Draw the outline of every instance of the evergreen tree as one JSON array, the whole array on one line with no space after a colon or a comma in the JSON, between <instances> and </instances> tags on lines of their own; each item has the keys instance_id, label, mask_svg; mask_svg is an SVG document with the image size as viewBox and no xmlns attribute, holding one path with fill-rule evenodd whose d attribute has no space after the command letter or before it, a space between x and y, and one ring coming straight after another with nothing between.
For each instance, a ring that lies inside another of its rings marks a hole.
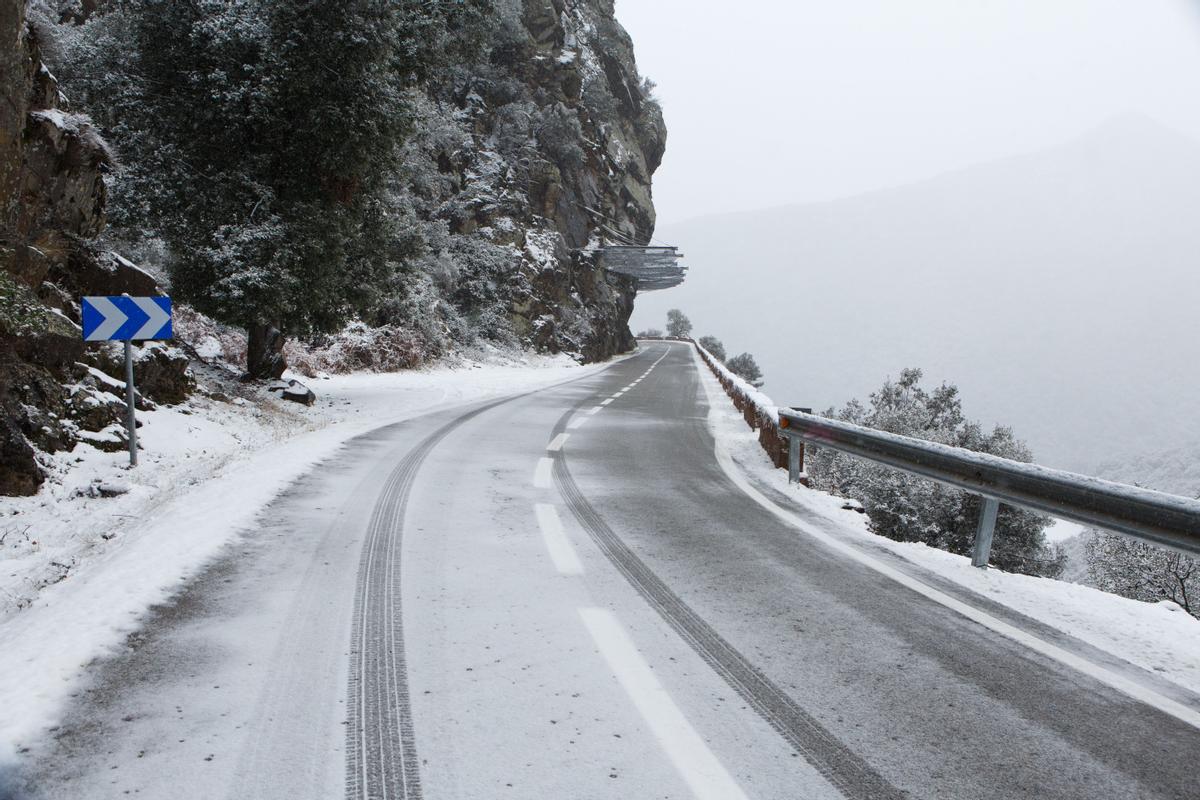
<instances>
[{"instance_id":1,"label":"evergreen tree","mask_svg":"<svg viewBox=\"0 0 1200 800\"><path fill-rule=\"evenodd\" d=\"M201 310L250 331L249 369L254 374L277 374L282 368L282 336L331 331L375 307L395 268L418 251L421 238L403 230L388 185L400 172L400 151L412 114L404 102L406 88L477 48L490 24L491 0L299 0L282 4L263 0L129 0L86 25L92 43L77 35L77 61L90 67L80 81L93 108L103 109L102 123L127 156L125 170L113 191L113 221L119 229L164 238L171 252L172 292Z\"/></svg>"},{"instance_id":2,"label":"evergreen tree","mask_svg":"<svg viewBox=\"0 0 1200 800\"><path fill-rule=\"evenodd\" d=\"M142 200L128 209L137 220L161 234L172 250L173 293L219 319L249 328L252 341L268 321L302 327L310 321L298 313L306 285L302 276L290 273L287 253L288 221L278 197L269 138L279 100L272 95L270 33L260 5L252 0L198 0L182 4L169 0L134 0L125 9L133 36L133 73L139 94L122 121L136 150L136 170L129 177ZM252 374L282 371L281 358L269 365L253 352L262 335L253 341L248 366Z\"/></svg>"},{"instance_id":3,"label":"evergreen tree","mask_svg":"<svg viewBox=\"0 0 1200 800\"><path fill-rule=\"evenodd\" d=\"M410 114L405 106L397 45L401 38L401 12L391 0L296 0L286 3L267 3L264 8L268 56L266 77L271 125L262 132L266 151L264 213L279 221L283 236L267 260L247 274L250 287L266 289L252 305L252 315L239 320L254 334L269 335L271 327L290 334L335 331L350 317L368 311L401 253L392 247L400 238L386 205L386 179L395 173ZM265 268L275 280L260 283L255 272ZM259 355L252 345L251 366Z\"/></svg>"},{"instance_id":4,"label":"evergreen tree","mask_svg":"<svg viewBox=\"0 0 1200 800\"><path fill-rule=\"evenodd\" d=\"M692 329L692 324L688 318L678 309L672 309L668 311L666 328L668 336L684 338L690 336Z\"/></svg>"},{"instance_id":5,"label":"evergreen tree","mask_svg":"<svg viewBox=\"0 0 1200 800\"><path fill-rule=\"evenodd\" d=\"M862 501L875 532L896 540L920 542L963 555L971 553L982 501L975 495L826 448L810 446L807 467L815 487ZM1032 459L1030 451L1007 427L997 427L989 433L964 417L957 387L945 384L929 392L919 385L923 373L918 369L904 369L898 382L887 381L866 405L853 400L839 411L828 409L825 416L889 432L1026 462ZM1035 513L1001 504L990 562L1002 569L1052 577L1060 574L1066 560L1061 552L1046 546L1044 531L1050 519Z\"/></svg>"},{"instance_id":6,"label":"evergreen tree","mask_svg":"<svg viewBox=\"0 0 1200 800\"><path fill-rule=\"evenodd\" d=\"M702 336L698 341L699 345L707 351L720 362L725 362L727 356L722 342L714 336Z\"/></svg>"},{"instance_id":7,"label":"evergreen tree","mask_svg":"<svg viewBox=\"0 0 1200 800\"><path fill-rule=\"evenodd\" d=\"M764 383L762 373L753 356L747 352L732 357L726 363L726 367L732 372L742 378L755 387L761 387Z\"/></svg>"}]
</instances>

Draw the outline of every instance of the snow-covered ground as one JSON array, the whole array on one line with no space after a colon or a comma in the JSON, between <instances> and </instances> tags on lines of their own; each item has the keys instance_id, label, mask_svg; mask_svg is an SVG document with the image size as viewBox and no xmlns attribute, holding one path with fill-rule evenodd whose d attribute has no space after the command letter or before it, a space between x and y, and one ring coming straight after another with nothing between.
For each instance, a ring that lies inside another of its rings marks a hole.
<instances>
[{"instance_id":1,"label":"snow-covered ground","mask_svg":"<svg viewBox=\"0 0 1200 800\"><path fill-rule=\"evenodd\" d=\"M511 357L492 363L459 362L452 366L389 374L355 374L308 381L320 398L312 408L273 398L262 388L226 403L198 393L186 403L139 414L140 466L128 470L128 453L105 453L83 444L53 458L52 477L34 498L0 498L0 762L23 737L50 717L75 687L84 665L123 641L149 607L162 601L245 528L280 491L351 438L375 428L447 406L540 388L604 369L604 365L581 367L566 357Z\"/></svg>"},{"instance_id":2,"label":"snow-covered ground","mask_svg":"<svg viewBox=\"0 0 1200 800\"><path fill-rule=\"evenodd\" d=\"M1200 693L1200 622L1172 602L1149 603L1131 600L1074 583L971 567L969 559L918 543L901 543L869 532L866 516L843 509L844 501L826 493L788 484L786 471L774 468L739 412L725 398L724 390L706 367L696 359L710 402L709 423L720 447L725 449L737 467L753 479L785 493L801 506L827 518L848 536L875 547L882 547L986 597L1140 667L1160 675L1193 692ZM1079 527L1064 522L1051 531L1051 540L1061 541L1079 533Z\"/></svg>"}]
</instances>

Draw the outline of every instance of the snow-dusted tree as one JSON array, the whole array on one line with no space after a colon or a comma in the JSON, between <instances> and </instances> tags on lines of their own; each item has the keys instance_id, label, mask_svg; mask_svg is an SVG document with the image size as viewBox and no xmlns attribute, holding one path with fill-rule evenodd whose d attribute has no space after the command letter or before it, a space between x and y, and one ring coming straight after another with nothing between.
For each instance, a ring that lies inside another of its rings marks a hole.
<instances>
[{"instance_id":1,"label":"snow-dusted tree","mask_svg":"<svg viewBox=\"0 0 1200 800\"><path fill-rule=\"evenodd\" d=\"M744 352L728 359L725 364L730 371L739 376L755 387L761 387L764 382L762 372L752 355L748 352Z\"/></svg>"},{"instance_id":2,"label":"snow-dusted tree","mask_svg":"<svg viewBox=\"0 0 1200 800\"><path fill-rule=\"evenodd\" d=\"M724 362L727 357L723 343L715 337L711 336L702 336L698 341L699 345L706 350L719 361Z\"/></svg>"},{"instance_id":3,"label":"snow-dusted tree","mask_svg":"<svg viewBox=\"0 0 1200 800\"><path fill-rule=\"evenodd\" d=\"M637 334L638 338L658 338L663 336L663 331L656 328L647 328Z\"/></svg>"},{"instance_id":4,"label":"snow-dusted tree","mask_svg":"<svg viewBox=\"0 0 1200 800\"><path fill-rule=\"evenodd\" d=\"M210 270L211 262L192 265L200 279L196 296L227 319L241 323L250 330L250 369L269 363L261 347L274 329L287 334L336 331L351 317L369 310L389 272L402 255L394 245L400 238L386 204L386 180L398 168L400 147L410 119L402 97L403 76L398 68L398 44L403 34L401 11L391 0L295 0L262 5L265 34L264 82L269 123L260 132L264 158L257 212L251 215L280 230L269 254L260 252L236 267ZM191 276L183 259L177 274Z\"/></svg>"},{"instance_id":5,"label":"snow-dusted tree","mask_svg":"<svg viewBox=\"0 0 1200 800\"><path fill-rule=\"evenodd\" d=\"M677 337L687 337L691 334L692 328L692 324L680 309L670 309L667 314L667 323L666 328L668 336Z\"/></svg>"},{"instance_id":6,"label":"snow-dusted tree","mask_svg":"<svg viewBox=\"0 0 1200 800\"><path fill-rule=\"evenodd\" d=\"M304 281L286 275L285 260L274 257L287 245L288 229L275 195L267 135L274 122L268 28L258 3L248 0L200 0L186 4L165 0L133 0L122 9L131 33L131 72L136 94L126 109L114 111L125 134L118 141L133 151L133 168L126 177L140 201L125 208L137 223L161 233L173 251L173 293L221 319L251 328L265 322L295 315Z\"/></svg>"},{"instance_id":7,"label":"snow-dusted tree","mask_svg":"<svg viewBox=\"0 0 1200 800\"><path fill-rule=\"evenodd\" d=\"M1150 602L1168 600L1176 603L1189 613L1200 618L1200 562L1176 551L1159 547L1116 534L1094 530L1087 532L1084 545L1090 583L1097 588L1129 598Z\"/></svg>"},{"instance_id":8,"label":"snow-dusted tree","mask_svg":"<svg viewBox=\"0 0 1200 800\"><path fill-rule=\"evenodd\" d=\"M127 0L84 26L76 51L75 78L86 87L128 166L115 187L113 215L117 228L163 238L172 250L172 292L223 321L244 326L250 331L250 372L277 373L283 362L271 352L282 336L334 330L376 304L396 264L414 255L413 238L396 229L399 216L388 204L385 183L398 173L398 153L412 117L402 90L453 58L478 37L490 5L486 0L434 3L417 0L299 0L282 4L263 0ZM105 46L89 46L88 35L97 36Z\"/></svg>"},{"instance_id":9,"label":"snow-dusted tree","mask_svg":"<svg viewBox=\"0 0 1200 800\"><path fill-rule=\"evenodd\" d=\"M815 487L862 501L875 532L896 540L920 542L965 555L971 551L982 501L977 496L829 449L813 446L808 451L807 468ZM919 385L923 374L917 369L905 369L898 382L887 381L879 391L871 395L867 406L854 400L840 410L828 409L824 415L884 431L992 454L1024 462L1032 461L1030 451L1007 427L997 427L989 433L964 417L957 387L945 384L929 392ZM999 514L990 562L1002 569L1052 577L1062 572L1064 554L1046 546L1044 532L1048 518L1002 504Z\"/></svg>"}]
</instances>

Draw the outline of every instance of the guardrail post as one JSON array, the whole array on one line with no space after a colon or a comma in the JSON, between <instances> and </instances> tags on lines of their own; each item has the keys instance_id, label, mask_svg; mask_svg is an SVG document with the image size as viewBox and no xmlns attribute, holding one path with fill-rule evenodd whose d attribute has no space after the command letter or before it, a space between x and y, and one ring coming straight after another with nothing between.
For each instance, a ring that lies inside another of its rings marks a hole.
<instances>
[{"instance_id":1,"label":"guardrail post","mask_svg":"<svg viewBox=\"0 0 1200 800\"><path fill-rule=\"evenodd\" d=\"M799 483L803 482L801 477L804 470L804 441L800 436L788 435L787 430L782 431L787 437L788 443L788 461L789 483ZM803 413L812 413L812 408L791 407L791 410Z\"/></svg>"},{"instance_id":2,"label":"guardrail post","mask_svg":"<svg viewBox=\"0 0 1200 800\"><path fill-rule=\"evenodd\" d=\"M803 470L803 464L804 446L802 441L799 437L793 436L787 436L788 446L788 477L789 483L798 483Z\"/></svg>"},{"instance_id":3,"label":"guardrail post","mask_svg":"<svg viewBox=\"0 0 1200 800\"><path fill-rule=\"evenodd\" d=\"M989 560L996 522L998 514L999 502L995 499L984 497L977 531L974 542L972 561L973 566L986 569Z\"/></svg>"}]
</instances>

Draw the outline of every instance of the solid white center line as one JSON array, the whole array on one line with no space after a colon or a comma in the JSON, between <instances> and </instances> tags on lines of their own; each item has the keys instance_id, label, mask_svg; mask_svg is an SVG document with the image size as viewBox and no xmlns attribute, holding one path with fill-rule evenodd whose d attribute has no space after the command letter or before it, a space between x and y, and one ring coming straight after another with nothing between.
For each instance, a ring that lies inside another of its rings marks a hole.
<instances>
[{"instance_id":1,"label":"solid white center line","mask_svg":"<svg viewBox=\"0 0 1200 800\"><path fill-rule=\"evenodd\" d=\"M539 459L535 471L533 480L535 488L550 488L552 481L553 458L543 457Z\"/></svg>"},{"instance_id":2,"label":"solid white center line","mask_svg":"<svg viewBox=\"0 0 1200 800\"><path fill-rule=\"evenodd\" d=\"M581 563L565 532L556 508L552 505L537 503L535 507L536 518L546 547L558 572L563 575L582 575L584 570Z\"/></svg>"},{"instance_id":3,"label":"solid white center line","mask_svg":"<svg viewBox=\"0 0 1200 800\"><path fill-rule=\"evenodd\" d=\"M546 448L547 451L554 452L560 451L570 435L565 433L560 433L552 439Z\"/></svg>"},{"instance_id":4,"label":"solid white center line","mask_svg":"<svg viewBox=\"0 0 1200 800\"><path fill-rule=\"evenodd\" d=\"M745 800L746 796L669 695L614 615L607 610L595 608L581 608L579 612L599 651L663 748L672 764L698 800Z\"/></svg>"}]
</instances>

